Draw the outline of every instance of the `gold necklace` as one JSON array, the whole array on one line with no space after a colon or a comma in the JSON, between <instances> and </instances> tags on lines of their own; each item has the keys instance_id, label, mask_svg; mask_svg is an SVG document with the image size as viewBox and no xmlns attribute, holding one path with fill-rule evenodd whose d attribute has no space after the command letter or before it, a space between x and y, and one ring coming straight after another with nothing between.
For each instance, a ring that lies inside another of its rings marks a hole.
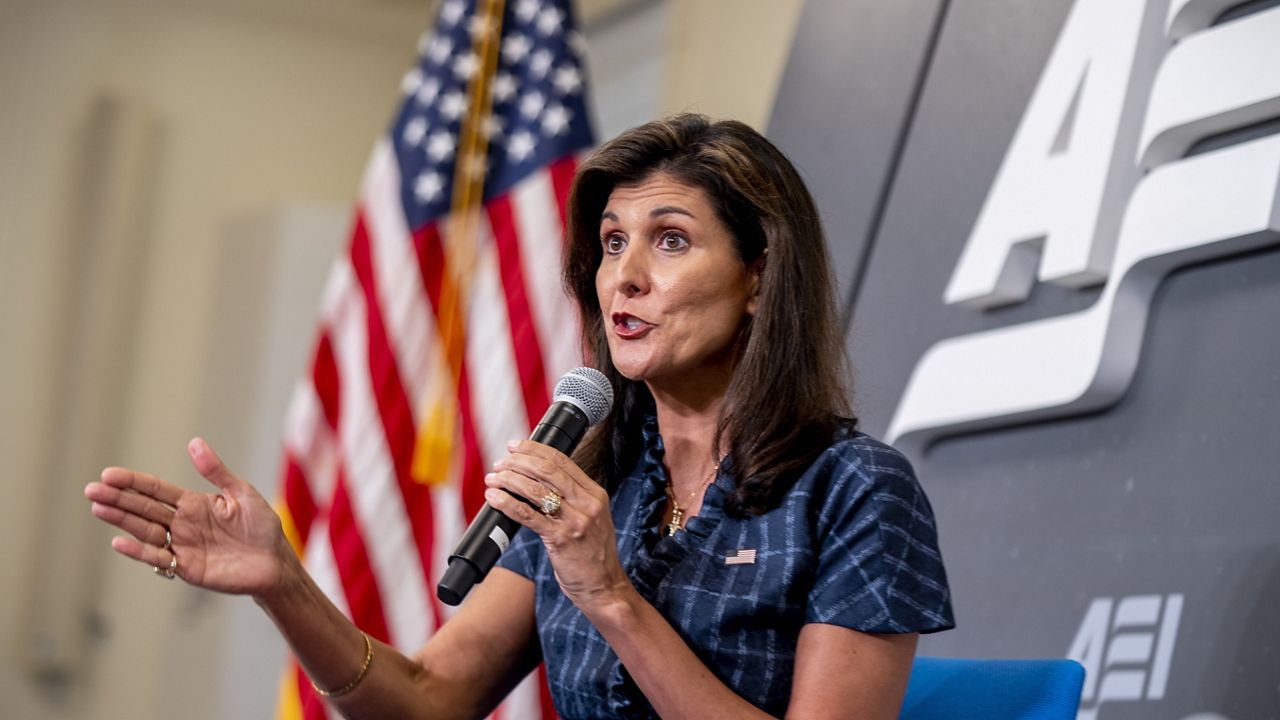
<instances>
[{"instance_id":1,"label":"gold necklace","mask_svg":"<svg viewBox=\"0 0 1280 720\"><path fill-rule=\"evenodd\" d=\"M669 479L667 490L667 494L672 504L672 517L667 526L667 536L673 536L679 531L683 529L682 521L684 517L684 509L680 506L674 492L673 485ZM686 506L691 505L695 495L706 488L714 479L719 468L719 463L715 463L712 468L708 478L693 491L686 502Z\"/></svg>"}]
</instances>

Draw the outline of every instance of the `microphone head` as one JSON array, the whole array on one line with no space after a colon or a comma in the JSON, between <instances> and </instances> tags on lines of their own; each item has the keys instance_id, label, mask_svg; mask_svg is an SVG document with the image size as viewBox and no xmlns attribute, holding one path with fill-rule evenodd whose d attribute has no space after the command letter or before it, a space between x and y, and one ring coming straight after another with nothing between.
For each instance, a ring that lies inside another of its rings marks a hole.
<instances>
[{"instance_id":1,"label":"microphone head","mask_svg":"<svg viewBox=\"0 0 1280 720\"><path fill-rule=\"evenodd\" d=\"M567 401L581 409L588 417L590 425L595 425L606 417L610 411L613 403L613 388L605 375L597 370L587 367L578 367L561 376L556 385L552 402Z\"/></svg>"}]
</instances>

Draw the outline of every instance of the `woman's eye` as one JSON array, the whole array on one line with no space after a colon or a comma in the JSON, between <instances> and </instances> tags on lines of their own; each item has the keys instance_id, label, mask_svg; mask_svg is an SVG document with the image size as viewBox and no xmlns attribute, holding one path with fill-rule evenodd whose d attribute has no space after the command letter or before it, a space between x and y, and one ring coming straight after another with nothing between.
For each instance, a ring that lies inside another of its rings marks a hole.
<instances>
[{"instance_id":1,"label":"woman's eye","mask_svg":"<svg viewBox=\"0 0 1280 720\"><path fill-rule=\"evenodd\" d=\"M626 248L626 242L622 238L616 235L610 235L603 238L602 242L605 252L612 254L619 254Z\"/></svg>"},{"instance_id":2,"label":"woman's eye","mask_svg":"<svg viewBox=\"0 0 1280 720\"><path fill-rule=\"evenodd\" d=\"M659 241L659 246L665 250L675 250L682 249L688 245L687 239L681 234L674 232L663 233Z\"/></svg>"}]
</instances>

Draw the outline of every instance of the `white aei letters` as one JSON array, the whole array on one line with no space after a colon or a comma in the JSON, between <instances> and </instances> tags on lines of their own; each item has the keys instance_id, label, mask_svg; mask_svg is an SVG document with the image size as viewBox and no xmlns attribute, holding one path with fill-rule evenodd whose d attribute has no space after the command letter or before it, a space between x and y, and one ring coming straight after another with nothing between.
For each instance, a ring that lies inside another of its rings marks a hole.
<instances>
[{"instance_id":1,"label":"white aei letters","mask_svg":"<svg viewBox=\"0 0 1280 720\"><path fill-rule=\"evenodd\" d=\"M1139 160L1144 168L1151 168L1180 158L1197 139L1280 115L1280 74L1273 70L1280 67L1280 12L1263 12L1254 17L1225 24L1211 31L1192 36L1173 47L1162 64L1153 86L1141 137ZM1271 38L1271 42L1256 42L1262 38Z\"/></svg>"},{"instance_id":2,"label":"white aei letters","mask_svg":"<svg viewBox=\"0 0 1280 720\"><path fill-rule=\"evenodd\" d=\"M1135 56L1143 40L1158 37L1159 28L1149 20L1150 10L1140 3L1105 0L1081 0L1073 6L1028 105L947 288L944 300L981 309L1025 300L1036 278L1080 287L1105 279L1118 216L1125 196L1138 178L1134 167L1116 145L1133 138L1132 126L1141 109L1141 94L1129 91L1135 75Z\"/></svg>"},{"instance_id":3,"label":"white aei letters","mask_svg":"<svg viewBox=\"0 0 1280 720\"><path fill-rule=\"evenodd\" d=\"M1271 70L1280 59L1280 8L1273 8L1205 29L1225 4L1223 0L1153 0L1144 13L1100 0L1079 0L1063 32L1081 46L1067 51L1068 40L1059 41L1033 98L1024 119L945 295L946 302L988 307L1025 299L1037 250L1041 244L1040 278L1083 283L1105 258L1105 287L1094 305L1080 312L943 340L929 349L917 364L889 427L889 440L916 447L947 434L1107 407L1124 393L1137 366L1150 298L1163 277L1178 266L1280 242L1280 136L1269 136L1186 158L1186 148L1201 138L1280 114L1280 79ZM1043 159L1043 168L1074 167L1065 180L1041 181L1039 196L1005 186L1022 180L1036 163L1014 155L1035 156L1030 148L1044 145L1049 121L1079 89L1075 107L1061 126L1066 142L1051 144L1063 157ZM1106 84L1128 88L1123 95L1098 90L1093 102L1111 102L1110 108L1086 107L1089 89L1101 71ZM1118 71L1121 81L1099 67L1128 57L1132 71ZM1084 226L1060 214L1066 206L1089 216ZM1108 211L1119 206L1117 229L1108 231ZM1164 56L1154 77L1143 68ZM1094 157L1098 147L1107 148L1106 163ZM1143 41L1154 26L1159 43ZM1130 33L1127 40L1112 31L1117 26ZM1078 71L1082 55L1088 72Z\"/></svg>"},{"instance_id":4,"label":"white aei letters","mask_svg":"<svg viewBox=\"0 0 1280 720\"><path fill-rule=\"evenodd\" d=\"M1166 595L1138 595L1121 598L1118 602L1110 598L1096 598L1092 602L1066 655L1080 662L1086 670L1077 720L1095 720L1102 704L1119 701L1158 700L1164 698L1176 643L1184 599L1181 593Z\"/></svg>"}]
</instances>

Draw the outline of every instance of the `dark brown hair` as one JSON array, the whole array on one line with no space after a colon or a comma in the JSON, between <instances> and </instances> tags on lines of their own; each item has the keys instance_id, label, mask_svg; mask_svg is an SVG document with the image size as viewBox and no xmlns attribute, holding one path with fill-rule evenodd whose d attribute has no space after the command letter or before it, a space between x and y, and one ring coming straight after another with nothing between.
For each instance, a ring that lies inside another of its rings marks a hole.
<instances>
[{"instance_id":1,"label":"dark brown hair","mask_svg":"<svg viewBox=\"0 0 1280 720\"><path fill-rule=\"evenodd\" d=\"M725 508L733 515L758 514L775 507L799 474L828 446L838 425L850 424L845 356L838 328L830 263L816 206L794 166L772 143L745 124L734 121L713 122L701 115L681 114L633 128L598 149L579 167L568 201L564 284L581 311L584 350L589 362L606 375L614 385L616 400L612 414L588 435L574 457L586 472L610 486L632 467L642 449L640 428L654 400L644 383L628 380L613 367L594 281L603 255L599 233L601 214L615 186L636 184L659 172L704 191L734 239L743 263L762 263L755 315L746 323L737 346L737 362L719 416L715 453L721 455L720 439L728 440L727 454L737 485Z\"/></svg>"}]
</instances>

